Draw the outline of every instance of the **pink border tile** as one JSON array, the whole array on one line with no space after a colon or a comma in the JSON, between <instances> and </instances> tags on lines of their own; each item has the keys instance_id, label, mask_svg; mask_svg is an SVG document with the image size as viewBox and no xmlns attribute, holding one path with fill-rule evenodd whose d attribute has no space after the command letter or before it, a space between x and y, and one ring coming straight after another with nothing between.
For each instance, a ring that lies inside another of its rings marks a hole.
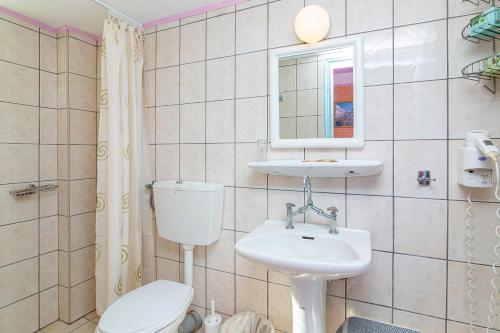
<instances>
[{"instance_id":1,"label":"pink border tile","mask_svg":"<svg viewBox=\"0 0 500 333\"><path fill-rule=\"evenodd\" d=\"M103 37L101 36L89 33L69 25L65 25L57 27L53 27L35 19L28 17L10 9L0 6L0 13L10 16L29 24L40 28L52 33L59 33L64 31L68 31L99 42ZM155 26L167 23L214 10L248 1L249 0L223 0L201 7L169 16L153 20L143 24L144 29L148 29Z\"/></svg>"}]
</instances>

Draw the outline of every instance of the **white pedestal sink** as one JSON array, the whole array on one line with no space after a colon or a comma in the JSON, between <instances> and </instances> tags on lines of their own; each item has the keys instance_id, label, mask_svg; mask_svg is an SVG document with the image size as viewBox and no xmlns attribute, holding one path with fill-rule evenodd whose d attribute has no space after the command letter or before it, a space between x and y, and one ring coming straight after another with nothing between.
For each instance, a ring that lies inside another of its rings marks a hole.
<instances>
[{"instance_id":1,"label":"white pedestal sink","mask_svg":"<svg viewBox=\"0 0 500 333\"><path fill-rule=\"evenodd\" d=\"M282 272L290 277L292 289L293 319L293 333L325 333L326 285L327 281L355 276L364 273L371 261L371 246L369 231L342 228L338 228L338 234L330 234L326 225L295 223L295 229L286 229L286 222L269 220L235 243L236 253L246 258L260 263L271 269Z\"/></svg>"}]
</instances>

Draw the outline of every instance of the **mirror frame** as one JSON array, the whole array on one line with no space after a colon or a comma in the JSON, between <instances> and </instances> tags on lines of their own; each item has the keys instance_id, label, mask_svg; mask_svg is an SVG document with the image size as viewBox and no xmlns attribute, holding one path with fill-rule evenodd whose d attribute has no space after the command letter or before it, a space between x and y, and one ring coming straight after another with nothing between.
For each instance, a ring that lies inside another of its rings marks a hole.
<instances>
[{"instance_id":1,"label":"mirror frame","mask_svg":"<svg viewBox=\"0 0 500 333\"><path fill-rule=\"evenodd\" d=\"M348 37L324 41L313 45L307 44L298 45L275 49L269 51L270 102L271 116L271 147L277 148L359 148L364 146L364 92L363 43L361 37ZM280 139L279 134L279 62L280 58L291 56L305 55L342 47L353 47L354 96L353 100L355 109L354 130L354 138L311 138L289 139Z\"/></svg>"}]
</instances>

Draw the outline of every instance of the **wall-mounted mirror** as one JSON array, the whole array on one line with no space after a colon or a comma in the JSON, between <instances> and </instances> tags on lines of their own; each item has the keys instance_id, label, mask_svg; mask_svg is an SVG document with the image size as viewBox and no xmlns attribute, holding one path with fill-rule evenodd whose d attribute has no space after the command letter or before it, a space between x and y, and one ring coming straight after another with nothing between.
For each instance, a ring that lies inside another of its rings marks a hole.
<instances>
[{"instance_id":1,"label":"wall-mounted mirror","mask_svg":"<svg viewBox=\"0 0 500 333\"><path fill-rule=\"evenodd\" d=\"M357 37L326 41L313 45L302 45L270 50L271 143L273 147L283 148L306 147L362 147L364 142L364 112L362 48L362 40Z\"/></svg>"}]
</instances>

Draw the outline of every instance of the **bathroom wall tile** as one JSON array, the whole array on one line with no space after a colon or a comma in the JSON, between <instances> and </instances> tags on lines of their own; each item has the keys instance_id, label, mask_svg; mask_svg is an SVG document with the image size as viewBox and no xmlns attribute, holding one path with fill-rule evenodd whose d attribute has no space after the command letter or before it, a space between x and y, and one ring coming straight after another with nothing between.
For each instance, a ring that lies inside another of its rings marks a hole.
<instances>
[{"instance_id":1,"label":"bathroom wall tile","mask_svg":"<svg viewBox=\"0 0 500 333\"><path fill-rule=\"evenodd\" d=\"M151 29L155 29L156 27L156 31L159 32L163 30L169 29L180 26L180 20L177 20L169 22L156 26L155 28L151 28Z\"/></svg>"},{"instance_id":2,"label":"bathroom wall tile","mask_svg":"<svg viewBox=\"0 0 500 333\"><path fill-rule=\"evenodd\" d=\"M391 27L392 23L393 2L389 0L377 0L369 2L358 0L349 0L347 3L347 33L349 34L374 30L377 30ZM364 13L370 13L370 15L364 15Z\"/></svg>"},{"instance_id":3,"label":"bathroom wall tile","mask_svg":"<svg viewBox=\"0 0 500 333\"><path fill-rule=\"evenodd\" d=\"M40 153L39 159L40 169L39 174L40 180L54 180L58 178L57 169L57 145L39 145L39 155Z\"/></svg>"},{"instance_id":4,"label":"bathroom wall tile","mask_svg":"<svg viewBox=\"0 0 500 333\"><path fill-rule=\"evenodd\" d=\"M165 239L158 235L156 235L156 254L157 256L165 259L169 259L175 261L179 261L180 259L180 247L179 243L175 242Z\"/></svg>"},{"instance_id":5,"label":"bathroom wall tile","mask_svg":"<svg viewBox=\"0 0 500 333\"><path fill-rule=\"evenodd\" d=\"M206 273L207 269L205 267L193 266L193 284L194 294L192 304L202 307L206 307ZM180 267L181 272L180 279L183 283L184 278L183 274L183 264Z\"/></svg>"},{"instance_id":6,"label":"bathroom wall tile","mask_svg":"<svg viewBox=\"0 0 500 333\"><path fill-rule=\"evenodd\" d=\"M48 71L55 73L57 72L57 39L43 34L40 34L40 69Z\"/></svg>"},{"instance_id":7,"label":"bathroom wall tile","mask_svg":"<svg viewBox=\"0 0 500 333\"><path fill-rule=\"evenodd\" d=\"M402 196L442 199L446 198L447 178L446 168L447 160L447 152L446 141L442 140L434 140L430 141L398 141L394 143L394 179L395 195ZM437 180L433 181L430 186L420 186L415 179L419 170L430 170L431 176ZM425 154L418 153L425 152Z\"/></svg>"},{"instance_id":8,"label":"bathroom wall tile","mask_svg":"<svg viewBox=\"0 0 500 333\"><path fill-rule=\"evenodd\" d=\"M294 65L280 66L279 69L279 76L282 80L279 80L279 91L282 92L287 92L287 91L291 92L297 90L297 67L294 63ZM296 99L296 91L294 95Z\"/></svg>"},{"instance_id":9,"label":"bathroom wall tile","mask_svg":"<svg viewBox=\"0 0 500 333\"><path fill-rule=\"evenodd\" d=\"M198 62L196 63L188 64L180 66L180 103L188 103L201 102L205 100L205 95L206 91L205 84L205 77L206 73L205 62Z\"/></svg>"},{"instance_id":10,"label":"bathroom wall tile","mask_svg":"<svg viewBox=\"0 0 500 333\"><path fill-rule=\"evenodd\" d=\"M71 286L74 286L87 280L95 276L95 250L94 246L89 246L84 248L77 250L71 252L70 273L71 271Z\"/></svg>"},{"instance_id":11,"label":"bathroom wall tile","mask_svg":"<svg viewBox=\"0 0 500 333\"><path fill-rule=\"evenodd\" d=\"M497 242L496 234L492 232L491 218L495 215L497 205L492 203L474 202L472 210L473 216L473 235L472 244L474 257L472 262L487 265L492 265L497 259L492 250ZM456 201L449 201L448 238L449 243L448 252L449 260L463 261L467 261L467 254L466 235L467 227L464 222L465 216L465 210L468 206L468 202Z\"/></svg>"},{"instance_id":12,"label":"bathroom wall tile","mask_svg":"<svg viewBox=\"0 0 500 333\"><path fill-rule=\"evenodd\" d=\"M180 19L180 24L183 25L199 21L204 20L207 18L206 13L203 13L199 14Z\"/></svg>"},{"instance_id":13,"label":"bathroom wall tile","mask_svg":"<svg viewBox=\"0 0 500 333\"><path fill-rule=\"evenodd\" d=\"M357 229L369 230L371 237L371 242L372 248L376 250L389 251L393 251L393 197L372 196L347 195L347 210L346 215L348 216L347 227Z\"/></svg>"},{"instance_id":14,"label":"bathroom wall tile","mask_svg":"<svg viewBox=\"0 0 500 333\"><path fill-rule=\"evenodd\" d=\"M446 261L426 258L409 256L396 254L394 257L394 307L400 309L443 318L446 311Z\"/></svg>"},{"instance_id":15,"label":"bathroom wall tile","mask_svg":"<svg viewBox=\"0 0 500 333\"><path fill-rule=\"evenodd\" d=\"M341 193L345 193L346 181L344 178L319 178L311 177L311 183L314 191L321 192ZM304 159L325 159L325 158L337 160L345 159L346 154L344 149L333 148L325 149L326 148L320 149L307 148L305 151ZM271 180L277 177L270 177L270 181ZM280 177L283 178L287 178L294 179L289 177Z\"/></svg>"},{"instance_id":16,"label":"bathroom wall tile","mask_svg":"<svg viewBox=\"0 0 500 333\"><path fill-rule=\"evenodd\" d=\"M234 141L235 100L228 100L226 101L218 101L206 103L206 139L207 143L232 142Z\"/></svg>"},{"instance_id":17,"label":"bathroom wall tile","mask_svg":"<svg viewBox=\"0 0 500 333\"><path fill-rule=\"evenodd\" d=\"M269 283L268 286L268 318L273 324L276 329L288 332L292 332L292 300L290 287Z\"/></svg>"},{"instance_id":18,"label":"bathroom wall tile","mask_svg":"<svg viewBox=\"0 0 500 333\"><path fill-rule=\"evenodd\" d=\"M39 34L36 32L5 20L0 20L0 43L3 47L0 51L0 59L26 66L38 68L39 60Z\"/></svg>"},{"instance_id":19,"label":"bathroom wall tile","mask_svg":"<svg viewBox=\"0 0 500 333\"><path fill-rule=\"evenodd\" d=\"M42 71L40 71L40 106L45 107L53 108L57 108L57 75L53 73Z\"/></svg>"},{"instance_id":20,"label":"bathroom wall tile","mask_svg":"<svg viewBox=\"0 0 500 333\"><path fill-rule=\"evenodd\" d=\"M58 251L54 251L40 256L40 278L39 276L40 282L40 290L45 290L58 284Z\"/></svg>"},{"instance_id":21,"label":"bathroom wall tile","mask_svg":"<svg viewBox=\"0 0 500 333\"><path fill-rule=\"evenodd\" d=\"M65 180L58 180L58 211L59 215L68 216L70 215L69 210L70 212L69 193L69 181Z\"/></svg>"},{"instance_id":22,"label":"bathroom wall tile","mask_svg":"<svg viewBox=\"0 0 500 333\"><path fill-rule=\"evenodd\" d=\"M367 270L364 274L351 278L347 278L347 297L351 299L362 301L370 303L388 306L392 305L392 273L393 262L391 253L372 251L372 262Z\"/></svg>"},{"instance_id":23,"label":"bathroom wall tile","mask_svg":"<svg viewBox=\"0 0 500 333\"><path fill-rule=\"evenodd\" d=\"M200 181L204 181L206 173L205 168L205 145L201 144L180 144L180 179L184 179Z\"/></svg>"},{"instance_id":24,"label":"bathroom wall tile","mask_svg":"<svg viewBox=\"0 0 500 333\"><path fill-rule=\"evenodd\" d=\"M500 123L500 113L494 112L500 104L500 96L497 94L492 94L479 83L461 78L449 80L449 107L450 111L449 124L450 139L464 139L467 131L474 129L481 129L488 130L493 138L500 138L500 128L494 125Z\"/></svg>"},{"instance_id":25,"label":"bathroom wall tile","mask_svg":"<svg viewBox=\"0 0 500 333\"><path fill-rule=\"evenodd\" d=\"M96 69L97 51L96 46L81 41L74 38L69 38L69 72L87 76L92 78L96 78Z\"/></svg>"},{"instance_id":26,"label":"bathroom wall tile","mask_svg":"<svg viewBox=\"0 0 500 333\"><path fill-rule=\"evenodd\" d=\"M430 257L446 259L447 255L447 202L443 200L415 199L408 198L395 198L395 207L394 242L395 252Z\"/></svg>"},{"instance_id":27,"label":"bathroom wall tile","mask_svg":"<svg viewBox=\"0 0 500 333\"><path fill-rule=\"evenodd\" d=\"M179 28L174 28L160 31L156 34L157 38L156 59L156 67L158 68L177 65L179 64L179 56L180 48L179 39L180 37L179 32Z\"/></svg>"},{"instance_id":28,"label":"bathroom wall tile","mask_svg":"<svg viewBox=\"0 0 500 333\"><path fill-rule=\"evenodd\" d=\"M234 187L230 187L226 186L224 190L224 206L222 228L224 229L235 230L235 206L234 208L235 200L235 191ZM209 180L207 174L207 182Z\"/></svg>"},{"instance_id":29,"label":"bathroom wall tile","mask_svg":"<svg viewBox=\"0 0 500 333\"><path fill-rule=\"evenodd\" d=\"M180 143L201 143L205 142L205 103L194 103L192 104L184 104L180 106Z\"/></svg>"},{"instance_id":30,"label":"bathroom wall tile","mask_svg":"<svg viewBox=\"0 0 500 333\"><path fill-rule=\"evenodd\" d=\"M69 310L69 292L68 288L60 286L59 287L58 293L59 301L59 318L64 321L69 322L70 320L69 315L70 317ZM46 328L45 329L48 330L47 328L48 328L57 323L59 323L59 321L50 325Z\"/></svg>"},{"instance_id":31,"label":"bathroom wall tile","mask_svg":"<svg viewBox=\"0 0 500 333\"><path fill-rule=\"evenodd\" d=\"M5 102L9 102L35 106L38 106L39 90L39 73L37 70L12 63L5 62L1 61L0 64L0 71L2 74L3 79L0 83L0 101Z\"/></svg>"},{"instance_id":32,"label":"bathroom wall tile","mask_svg":"<svg viewBox=\"0 0 500 333\"><path fill-rule=\"evenodd\" d=\"M210 245L206 247L207 259L207 268L213 269L230 273L234 273L234 253L235 235L234 231L222 230L221 234L220 239Z\"/></svg>"},{"instance_id":33,"label":"bathroom wall tile","mask_svg":"<svg viewBox=\"0 0 500 333\"><path fill-rule=\"evenodd\" d=\"M93 278L76 286L71 288L71 322L94 310L95 308L95 278Z\"/></svg>"},{"instance_id":34,"label":"bathroom wall tile","mask_svg":"<svg viewBox=\"0 0 500 333\"><path fill-rule=\"evenodd\" d=\"M456 322L449 320L446 321L447 332L450 333L465 333L470 332L469 325L469 324L462 323ZM486 329L480 328L481 329L477 329L477 332L486 333Z\"/></svg>"},{"instance_id":35,"label":"bathroom wall tile","mask_svg":"<svg viewBox=\"0 0 500 333\"><path fill-rule=\"evenodd\" d=\"M56 286L40 293L40 327L44 327L53 322L59 320L59 312L58 287Z\"/></svg>"},{"instance_id":36,"label":"bathroom wall tile","mask_svg":"<svg viewBox=\"0 0 500 333\"><path fill-rule=\"evenodd\" d=\"M449 48L448 55L449 77L457 78L462 76L462 68L471 63L489 56L494 52L492 43L476 43L466 40L462 37L462 30L470 21L473 16L467 16L463 17L459 17L448 20L448 34Z\"/></svg>"},{"instance_id":37,"label":"bathroom wall tile","mask_svg":"<svg viewBox=\"0 0 500 333\"><path fill-rule=\"evenodd\" d=\"M251 187L256 187L261 188L266 187L267 181L266 175L257 172L247 166L247 162L254 161L262 160L263 158L262 153L259 149L255 143L236 143L235 164L235 182L236 186Z\"/></svg>"},{"instance_id":38,"label":"bathroom wall tile","mask_svg":"<svg viewBox=\"0 0 500 333\"><path fill-rule=\"evenodd\" d=\"M8 332L33 332L39 329L39 325L38 315L39 313L39 300L38 295L34 295L1 309L0 310L0 327Z\"/></svg>"},{"instance_id":39,"label":"bathroom wall tile","mask_svg":"<svg viewBox=\"0 0 500 333\"><path fill-rule=\"evenodd\" d=\"M179 178L179 145L173 144L175 145L160 145L156 146L156 180L175 180Z\"/></svg>"},{"instance_id":40,"label":"bathroom wall tile","mask_svg":"<svg viewBox=\"0 0 500 333\"><path fill-rule=\"evenodd\" d=\"M244 277L236 276L236 312L246 311L248 310L253 311L266 316L267 312L267 284L265 281L261 281Z\"/></svg>"},{"instance_id":41,"label":"bathroom wall tile","mask_svg":"<svg viewBox=\"0 0 500 333\"><path fill-rule=\"evenodd\" d=\"M394 85L394 133L395 139L446 139L447 135L447 80L432 81L401 84Z\"/></svg>"},{"instance_id":42,"label":"bathroom wall tile","mask_svg":"<svg viewBox=\"0 0 500 333\"><path fill-rule=\"evenodd\" d=\"M229 99L234 98L235 94L235 82L234 84L235 76L234 72L235 70L235 57L225 57L227 58L216 59L207 61L207 79L207 93L206 91L208 101Z\"/></svg>"},{"instance_id":43,"label":"bathroom wall tile","mask_svg":"<svg viewBox=\"0 0 500 333\"><path fill-rule=\"evenodd\" d=\"M144 99L146 107L148 107L156 105L156 75L160 74L155 72L157 71L150 70L148 71L144 71L143 77L144 87ZM165 91L166 91L164 87L163 89Z\"/></svg>"},{"instance_id":44,"label":"bathroom wall tile","mask_svg":"<svg viewBox=\"0 0 500 333\"><path fill-rule=\"evenodd\" d=\"M371 142L365 142L365 146L362 150L352 149L347 150L347 159L379 159L384 161L384 167L382 173L376 176L363 177L361 178L357 177L347 178L347 192L351 194L355 193L360 194L392 195L393 182L392 158L393 160L393 144L389 141L376 141Z\"/></svg>"},{"instance_id":45,"label":"bathroom wall tile","mask_svg":"<svg viewBox=\"0 0 500 333\"><path fill-rule=\"evenodd\" d=\"M269 28L268 32L269 48L273 48L287 45L300 44L302 43L295 34L293 22L298 11L303 8L305 2L298 0L280 0L269 4Z\"/></svg>"},{"instance_id":46,"label":"bathroom wall tile","mask_svg":"<svg viewBox=\"0 0 500 333\"><path fill-rule=\"evenodd\" d=\"M250 0L237 4L236 5L236 10L238 11L249 8L262 5L267 3L270 1L266 0Z\"/></svg>"},{"instance_id":47,"label":"bathroom wall tile","mask_svg":"<svg viewBox=\"0 0 500 333\"><path fill-rule=\"evenodd\" d=\"M79 75L69 73L69 107L76 109L90 111L96 111L96 80L94 79Z\"/></svg>"},{"instance_id":48,"label":"bathroom wall tile","mask_svg":"<svg viewBox=\"0 0 500 333\"><path fill-rule=\"evenodd\" d=\"M235 194L236 196L235 208L237 212L235 223L236 230L239 231L249 232L265 221L267 214L267 191L262 189L240 188L236 188Z\"/></svg>"},{"instance_id":49,"label":"bathroom wall tile","mask_svg":"<svg viewBox=\"0 0 500 333\"><path fill-rule=\"evenodd\" d=\"M267 91L267 52L263 51L264 52L258 52L240 55L236 56L236 97L238 98L262 96L266 95Z\"/></svg>"},{"instance_id":50,"label":"bathroom wall tile","mask_svg":"<svg viewBox=\"0 0 500 333\"><path fill-rule=\"evenodd\" d=\"M267 268L259 263L252 261L242 257L235 253L235 271L237 275L239 275L261 280L267 280ZM246 233L236 232L236 242L247 234Z\"/></svg>"},{"instance_id":51,"label":"bathroom wall tile","mask_svg":"<svg viewBox=\"0 0 500 333\"><path fill-rule=\"evenodd\" d=\"M0 242L1 246L0 257L0 266L4 266L18 261L33 257L38 254L38 224L36 220L25 222L12 224L0 227Z\"/></svg>"},{"instance_id":52,"label":"bathroom wall tile","mask_svg":"<svg viewBox=\"0 0 500 333\"><path fill-rule=\"evenodd\" d=\"M32 295L38 291L38 258L33 258L18 263L0 268L0 278L2 282L0 286L0 306L3 307L10 304Z\"/></svg>"},{"instance_id":53,"label":"bathroom wall tile","mask_svg":"<svg viewBox=\"0 0 500 333\"><path fill-rule=\"evenodd\" d=\"M296 91L296 115L301 116L317 116L318 112L317 101L318 103L318 89L310 89L306 90ZM280 115L282 114L280 109Z\"/></svg>"},{"instance_id":54,"label":"bathroom wall tile","mask_svg":"<svg viewBox=\"0 0 500 333\"><path fill-rule=\"evenodd\" d=\"M379 306L367 303L360 302L351 300L347 300L346 305L346 317L348 318L352 316L355 316L387 323L392 323L392 310L391 308Z\"/></svg>"},{"instance_id":55,"label":"bathroom wall tile","mask_svg":"<svg viewBox=\"0 0 500 333\"><path fill-rule=\"evenodd\" d=\"M392 29L386 29L367 33L359 34L363 39L364 58L365 86L389 84L393 82L393 34Z\"/></svg>"},{"instance_id":56,"label":"bathroom wall tile","mask_svg":"<svg viewBox=\"0 0 500 333\"><path fill-rule=\"evenodd\" d=\"M70 221L71 235L70 246L72 250L79 249L91 245L95 243L95 212L88 213L72 216Z\"/></svg>"},{"instance_id":57,"label":"bathroom wall tile","mask_svg":"<svg viewBox=\"0 0 500 333\"><path fill-rule=\"evenodd\" d=\"M342 298L330 296L327 295L326 300L326 331L329 333L337 332L336 331L345 320L345 300Z\"/></svg>"},{"instance_id":58,"label":"bathroom wall tile","mask_svg":"<svg viewBox=\"0 0 500 333\"><path fill-rule=\"evenodd\" d=\"M149 34L145 35L143 45L144 49L143 53L144 59L143 69L146 70L150 70L155 68L156 66L156 53L157 41L157 37L156 33L151 33L153 34ZM172 43L173 46L176 43ZM100 68L99 66L98 69Z\"/></svg>"},{"instance_id":59,"label":"bathroom wall tile","mask_svg":"<svg viewBox=\"0 0 500 333\"><path fill-rule=\"evenodd\" d=\"M42 254L54 251L58 249L58 216L50 216L52 217L41 218L39 221L40 247L40 254Z\"/></svg>"},{"instance_id":60,"label":"bathroom wall tile","mask_svg":"<svg viewBox=\"0 0 500 333\"><path fill-rule=\"evenodd\" d=\"M179 143L179 125L180 127L179 118L179 105L171 105L173 106L156 107L156 143L162 144L167 143Z\"/></svg>"},{"instance_id":61,"label":"bathroom wall tile","mask_svg":"<svg viewBox=\"0 0 500 333\"><path fill-rule=\"evenodd\" d=\"M286 203L292 203L296 205L296 209L304 205L304 193L297 191L286 191L268 190L268 218L275 220L286 220L287 216L286 209ZM304 223L304 216L298 216L294 218L294 222L299 223Z\"/></svg>"},{"instance_id":62,"label":"bathroom wall tile","mask_svg":"<svg viewBox=\"0 0 500 333\"><path fill-rule=\"evenodd\" d=\"M44 108L40 108L40 122L39 126L40 130L40 144L57 144L57 110ZM30 137L36 134L37 131L30 127L32 119L30 117L30 121L24 122L22 127L27 127L32 130ZM17 126L13 127L16 128L16 132L18 132L17 129L22 128ZM0 108L1 110L1 103ZM34 113L31 114L34 115Z\"/></svg>"},{"instance_id":63,"label":"bathroom wall tile","mask_svg":"<svg viewBox=\"0 0 500 333\"><path fill-rule=\"evenodd\" d=\"M60 108L67 108L68 106L68 97L69 93L68 84L68 74L66 73L61 73L63 74L58 74L58 79L57 86L58 90L57 93L58 99L58 103L57 107Z\"/></svg>"},{"instance_id":64,"label":"bathroom wall tile","mask_svg":"<svg viewBox=\"0 0 500 333\"><path fill-rule=\"evenodd\" d=\"M244 53L266 49L267 45L267 33L268 15L267 6L260 6L236 12L236 54Z\"/></svg>"},{"instance_id":65,"label":"bathroom wall tile","mask_svg":"<svg viewBox=\"0 0 500 333\"><path fill-rule=\"evenodd\" d=\"M392 130L389 129L393 127L393 89L392 85L383 85L381 86L365 87L365 140L393 140L393 135Z\"/></svg>"},{"instance_id":66,"label":"bathroom wall tile","mask_svg":"<svg viewBox=\"0 0 500 333\"><path fill-rule=\"evenodd\" d=\"M86 179L84 180L74 180L70 181L70 211L71 215L95 211L96 201L95 203L96 193L96 179Z\"/></svg>"},{"instance_id":67,"label":"bathroom wall tile","mask_svg":"<svg viewBox=\"0 0 500 333\"><path fill-rule=\"evenodd\" d=\"M236 120L236 142L257 142L258 139L265 138L267 134L267 97L258 97L256 98L236 99L236 112L235 116Z\"/></svg>"},{"instance_id":68,"label":"bathroom wall tile","mask_svg":"<svg viewBox=\"0 0 500 333\"><path fill-rule=\"evenodd\" d=\"M232 55L235 53L235 13L214 17L207 20L207 58L209 59L222 57Z\"/></svg>"},{"instance_id":69,"label":"bathroom wall tile","mask_svg":"<svg viewBox=\"0 0 500 333\"><path fill-rule=\"evenodd\" d=\"M289 276L283 273L271 270L269 270L268 273L268 282L278 284L285 286L291 286L291 282Z\"/></svg>"},{"instance_id":70,"label":"bathroom wall tile","mask_svg":"<svg viewBox=\"0 0 500 333\"><path fill-rule=\"evenodd\" d=\"M459 16L477 13L481 13L482 12L490 7L490 3L482 1L477 2L473 1L472 2L466 1L448 0L448 7L449 5L448 14L450 17Z\"/></svg>"},{"instance_id":71,"label":"bathroom wall tile","mask_svg":"<svg viewBox=\"0 0 500 333\"><path fill-rule=\"evenodd\" d=\"M0 184L20 182L28 182L38 180L38 146L30 144L0 144Z\"/></svg>"},{"instance_id":72,"label":"bathroom wall tile","mask_svg":"<svg viewBox=\"0 0 500 333\"><path fill-rule=\"evenodd\" d=\"M297 65L297 89L299 90L312 89L317 88L318 78L318 66L314 61L309 63L303 63Z\"/></svg>"},{"instance_id":73,"label":"bathroom wall tile","mask_svg":"<svg viewBox=\"0 0 500 333\"><path fill-rule=\"evenodd\" d=\"M206 55L205 56L206 42L206 20L198 22L181 26L180 31L180 62L181 64L194 62L204 60Z\"/></svg>"},{"instance_id":74,"label":"bathroom wall tile","mask_svg":"<svg viewBox=\"0 0 500 333\"><path fill-rule=\"evenodd\" d=\"M397 26L429 21L446 18L447 14L447 0L426 0L415 2L410 0L394 1L394 25Z\"/></svg>"},{"instance_id":75,"label":"bathroom wall tile","mask_svg":"<svg viewBox=\"0 0 500 333\"><path fill-rule=\"evenodd\" d=\"M316 193L312 194L315 204L321 207L326 211L328 207L335 206L340 210L337 214L337 226L345 226L345 219L346 215L345 208L346 207L345 200L345 194ZM322 224L330 227L330 220L316 214L311 211L307 211L305 214L305 222L308 223Z\"/></svg>"},{"instance_id":76,"label":"bathroom wall tile","mask_svg":"<svg viewBox=\"0 0 500 333\"><path fill-rule=\"evenodd\" d=\"M206 246L196 246L194 250L193 261L194 265L197 266L206 267ZM184 261L184 251L180 251L180 262L183 263Z\"/></svg>"},{"instance_id":77,"label":"bathroom wall tile","mask_svg":"<svg viewBox=\"0 0 500 333\"><path fill-rule=\"evenodd\" d=\"M44 217L56 215L58 212L58 191L49 191L51 192L46 192L40 195L40 204L39 217ZM54 184L54 181L50 181L48 182L40 182L40 185Z\"/></svg>"},{"instance_id":78,"label":"bathroom wall tile","mask_svg":"<svg viewBox=\"0 0 500 333\"><path fill-rule=\"evenodd\" d=\"M34 107L7 103L0 103L0 117L2 120L0 124L0 142L5 143L38 143L38 108Z\"/></svg>"},{"instance_id":79,"label":"bathroom wall tile","mask_svg":"<svg viewBox=\"0 0 500 333\"><path fill-rule=\"evenodd\" d=\"M0 210L2 213L0 216L0 225L1 225L34 219L36 219L38 215L38 200L12 200L12 196L9 192L16 189L19 189L19 184L12 184L10 185L4 185L0 186Z\"/></svg>"},{"instance_id":80,"label":"bathroom wall tile","mask_svg":"<svg viewBox=\"0 0 500 333\"><path fill-rule=\"evenodd\" d=\"M235 283L235 275L228 273L207 269L207 300L215 300L215 311L223 313L227 315L233 315L235 312L235 291L234 287Z\"/></svg>"},{"instance_id":81,"label":"bathroom wall tile","mask_svg":"<svg viewBox=\"0 0 500 333\"><path fill-rule=\"evenodd\" d=\"M298 117L297 120L297 138L317 138L318 136L317 126L318 124L318 117L316 116L311 116L307 117Z\"/></svg>"},{"instance_id":82,"label":"bathroom wall tile","mask_svg":"<svg viewBox=\"0 0 500 333\"><path fill-rule=\"evenodd\" d=\"M294 190L303 190L303 181L301 178L295 177L280 176L268 175L268 188L271 189ZM279 149L267 148L267 160L300 160L304 159L304 149Z\"/></svg>"},{"instance_id":83,"label":"bathroom wall tile","mask_svg":"<svg viewBox=\"0 0 500 333\"><path fill-rule=\"evenodd\" d=\"M223 15L226 14L234 13L235 11L235 5L229 5L216 9L212 10L206 13L207 14L207 18L210 18Z\"/></svg>"},{"instance_id":84,"label":"bathroom wall tile","mask_svg":"<svg viewBox=\"0 0 500 333\"><path fill-rule=\"evenodd\" d=\"M178 65L173 67L164 68L156 70L156 105L159 106L177 104L179 103L179 69ZM146 105L150 106L153 104L148 104Z\"/></svg>"},{"instance_id":85,"label":"bathroom wall tile","mask_svg":"<svg viewBox=\"0 0 500 333\"><path fill-rule=\"evenodd\" d=\"M327 282L327 291L326 289L327 295L329 295L345 298L346 290L346 280L348 279L341 279L339 280L332 280Z\"/></svg>"},{"instance_id":86,"label":"bathroom wall tile","mask_svg":"<svg viewBox=\"0 0 500 333\"><path fill-rule=\"evenodd\" d=\"M394 310L394 324L403 327L410 327L414 329L418 329L421 333L442 333L446 332L446 324L445 320L431 317L398 310Z\"/></svg>"},{"instance_id":87,"label":"bathroom wall tile","mask_svg":"<svg viewBox=\"0 0 500 333\"><path fill-rule=\"evenodd\" d=\"M469 306L469 300L465 291L468 289L467 282L467 272L469 268L466 263L461 263L450 261L448 264L448 319L452 320L465 322L468 321L469 313L468 304ZM475 307L476 311L476 324L487 327L487 317L489 313L488 308L490 301L491 285L491 281L494 275L490 266L473 265L473 272L475 279L474 284L476 288L473 294L477 302ZM493 328L497 330L500 329L500 320L496 316L493 320Z\"/></svg>"},{"instance_id":88,"label":"bathroom wall tile","mask_svg":"<svg viewBox=\"0 0 500 333\"><path fill-rule=\"evenodd\" d=\"M208 182L214 182L221 183L227 186L234 186L235 180L234 163L235 145L230 143L231 144L210 144L206 145L206 177Z\"/></svg>"},{"instance_id":89,"label":"bathroom wall tile","mask_svg":"<svg viewBox=\"0 0 500 333\"><path fill-rule=\"evenodd\" d=\"M445 20L402 27L394 30L394 67L395 82L406 82L424 80L442 79L446 78L447 72L447 25Z\"/></svg>"}]
</instances>

